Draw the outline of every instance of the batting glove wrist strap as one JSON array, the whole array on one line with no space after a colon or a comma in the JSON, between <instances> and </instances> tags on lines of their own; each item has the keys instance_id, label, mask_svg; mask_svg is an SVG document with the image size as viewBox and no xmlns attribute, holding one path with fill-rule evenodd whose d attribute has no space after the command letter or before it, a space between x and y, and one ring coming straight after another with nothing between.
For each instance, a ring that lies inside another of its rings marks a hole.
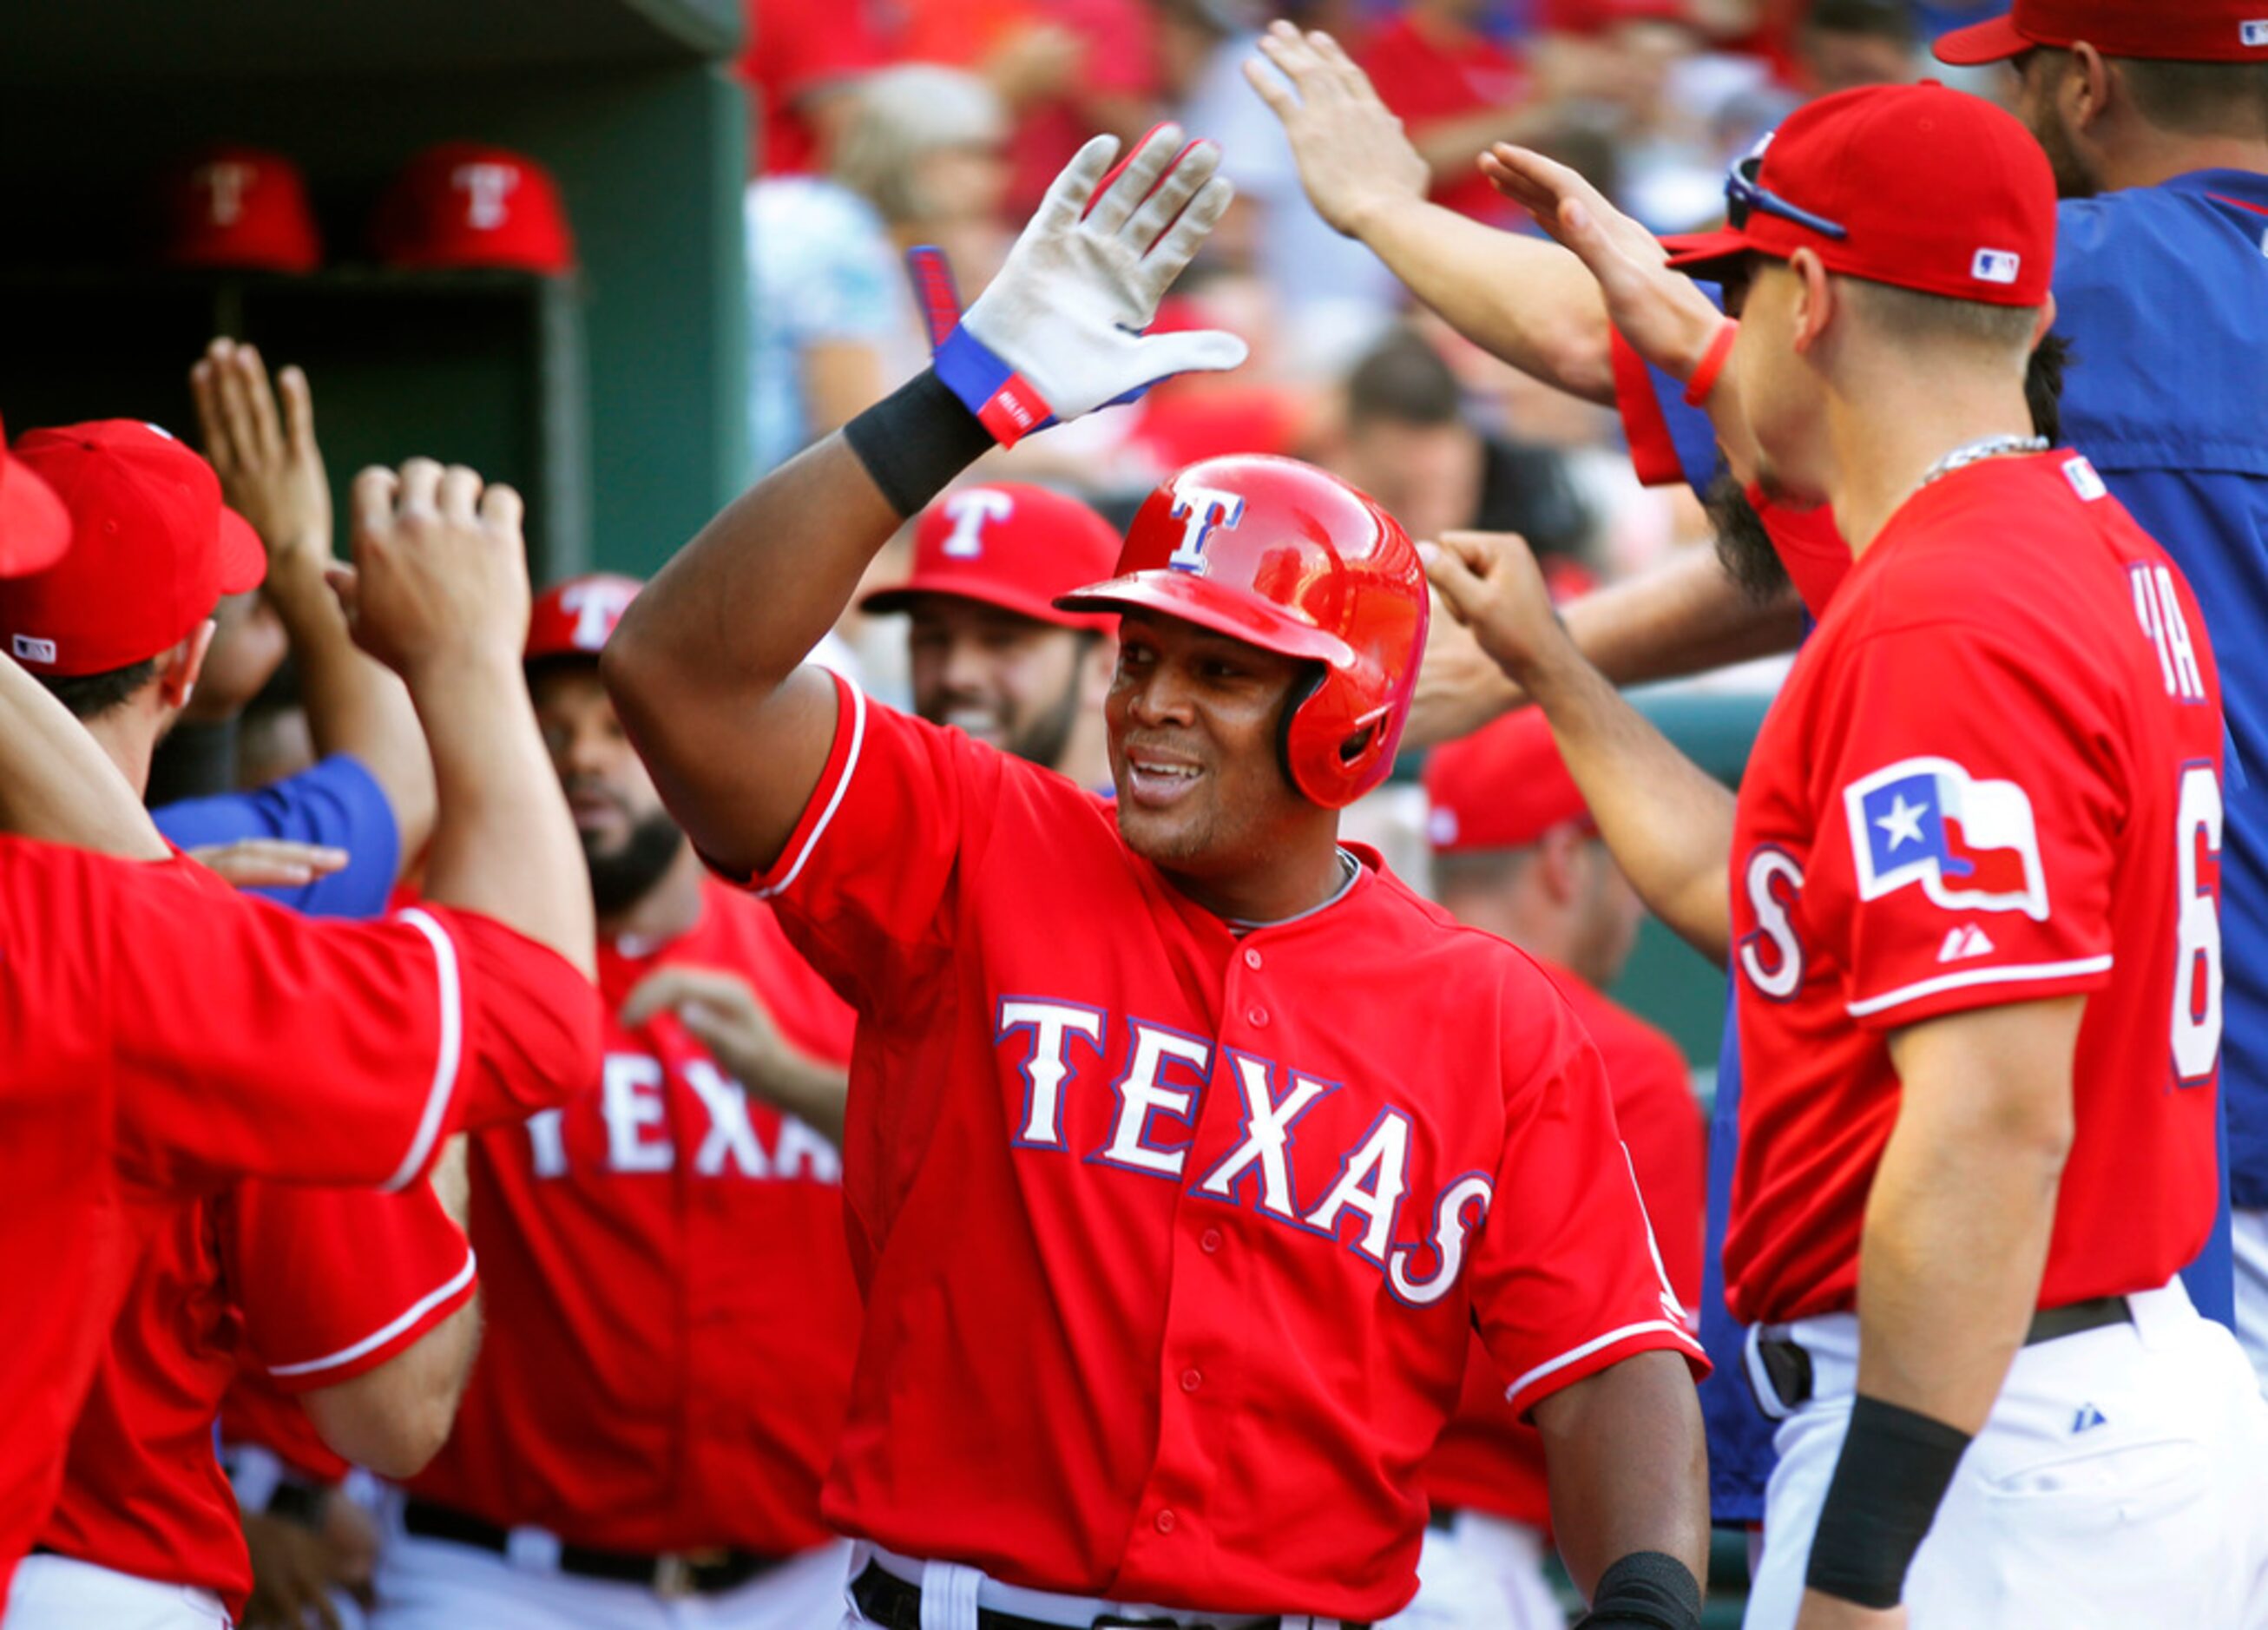
<instances>
[{"instance_id":1,"label":"batting glove wrist strap","mask_svg":"<svg viewBox=\"0 0 2268 1630\"><path fill-rule=\"evenodd\" d=\"M857 416L843 427L843 437L884 497L900 516L911 517L993 445L993 439L932 371L926 371L890 395Z\"/></svg>"},{"instance_id":2,"label":"batting glove wrist strap","mask_svg":"<svg viewBox=\"0 0 2268 1630\"><path fill-rule=\"evenodd\" d=\"M1057 422L1056 413L1035 385L976 337L964 324L954 328L933 355L933 367L938 376L1001 446L1012 446L1024 435Z\"/></svg>"},{"instance_id":3,"label":"batting glove wrist strap","mask_svg":"<svg viewBox=\"0 0 2268 1630\"><path fill-rule=\"evenodd\" d=\"M1900 1603L1904 1578L1970 1440L1970 1434L1915 1412L1859 1394L1854 1400L1850 1424L1821 1514L1808 1560L1806 1580L1808 1589L1871 1609L1889 1609Z\"/></svg>"},{"instance_id":4,"label":"batting glove wrist strap","mask_svg":"<svg viewBox=\"0 0 2268 1630\"><path fill-rule=\"evenodd\" d=\"M1591 1610L1576 1626L1574 1630L1698 1630L1703 1597L1701 1586L1689 1568L1677 1559L1660 1552L1638 1552L1624 1555L1603 1572L1594 1593Z\"/></svg>"}]
</instances>

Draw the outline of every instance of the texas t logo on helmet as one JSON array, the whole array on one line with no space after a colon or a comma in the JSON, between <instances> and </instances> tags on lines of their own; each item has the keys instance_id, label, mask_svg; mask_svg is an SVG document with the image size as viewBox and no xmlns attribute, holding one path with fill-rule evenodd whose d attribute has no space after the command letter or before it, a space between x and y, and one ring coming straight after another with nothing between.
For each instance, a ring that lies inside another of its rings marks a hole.
<instances>
[{"instance_id":1,"label":"texas t logo on helmet","mask_svg":"<svg viewBox=\"0 0 2268 1630\"><path fill-rule=\"evenodd\" d=\"M1172 485L1174 497L1169 513L1184 523L1182 540L1166 562L1173 569L1200 572L1204 569L1204 550L1208 537L1216 527L1234 527L1242 517L1245 502L1241 495L1177 480Z\"/></svg>"}]
</instances>

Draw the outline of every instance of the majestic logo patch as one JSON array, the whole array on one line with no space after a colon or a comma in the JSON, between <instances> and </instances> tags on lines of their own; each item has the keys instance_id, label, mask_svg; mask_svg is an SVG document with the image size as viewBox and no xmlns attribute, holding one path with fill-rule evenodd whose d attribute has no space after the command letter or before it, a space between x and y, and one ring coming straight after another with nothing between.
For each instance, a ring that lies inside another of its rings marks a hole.
<instances>
[{"instance_id":1,"label":"majestic logo patch","mask_svg":"<svg viewBox=\"0 0 2268 1630\"><path fill-rule=\"evenodd\" d=\"M1974 779L1959 763L1939 757L1918 757L1898 762L1853 782L1844 792L1862 900L1876 899L1918 881L1930 901L1949 910L2021 911L2038 921L2049 918L2049 903L2031 802L2024 789L2013 781Z\"/></svg>"},{"instance_id":2,"label":"majestic logo patch","mask_svg":"<svg viewBox=\"0 0 2268 1630\"><path fill-rule=\"evenodd\" d=\"M2017 281L2021 258L2016 252L1979 247L1972 259L1971 276L1975 280L1997 284L2013 284Z\"/></svg>"},{"instance_id":3,"label":"majestic logo patch","mask_svg":"<svg viewBox=\"0 0 2268 1630\"><path fill-rule=\"evenodd\" d=\"M1201 573L1204 568L1204 548L1215 528L1233 528L1241 520L1244 505L1243 496L1190 483L1177 483L1169 513L1184 523L1182 540L1168 557L1167 564L1173 569Z\"/></svg>"},{"instance_id":4,"label":"majestic logo patch","mask_svg":"<svg viewBox=\"0 0 2268 1630\"><path fill-rule=\"evenodd\" d=\"M2061 468L2068 483L2080 500L2090 502L2098 500L2107 496L2107 487L2089 461L2082 455L2075 455L2063 461Z\"/></svg>"},{"instance_id":5,"label":"majestic logo patch","mask_svg":"<svg viewBox=\"0 0 2268 1630\"><path fill-rule=\"evenodd\" d=\"M1997 948L1983 930L1972 923L1949 929L1937 959L1941 963L1948 963L1991 954Z\"/></svg>"}]
</instances>

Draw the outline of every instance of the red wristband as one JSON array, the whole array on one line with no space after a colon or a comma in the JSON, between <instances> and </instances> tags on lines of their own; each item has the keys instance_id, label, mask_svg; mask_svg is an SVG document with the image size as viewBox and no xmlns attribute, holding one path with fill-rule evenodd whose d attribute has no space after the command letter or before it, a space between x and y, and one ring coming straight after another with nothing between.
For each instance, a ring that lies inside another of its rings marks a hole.
<instances>
[{"instance_id":1,"label":"red wristband","mask_svg":"<svg viewBox=\"0 0 2268 1630\"><path fill-rule=\"evenodd\" d=\"M1739 325L1736 321L1727 320L1719 326L1690 378L1683 396L1687 405L1697 408L1704 407L1722 371L1738 332Z\"/></svg>"}]
</instances>

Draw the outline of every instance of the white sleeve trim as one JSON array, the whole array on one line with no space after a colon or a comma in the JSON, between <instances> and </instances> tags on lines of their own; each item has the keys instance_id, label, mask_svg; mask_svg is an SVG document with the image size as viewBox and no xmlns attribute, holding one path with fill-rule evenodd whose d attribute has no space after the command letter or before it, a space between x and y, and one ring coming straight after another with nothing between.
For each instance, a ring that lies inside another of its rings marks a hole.
<instances>
[{"instance_id":1,"label":"white sleeve trim","mask_svg":"<svg viewBox=\"0 0 2268 1630\"><path fill-rule=\"evenodd\" d=\"M793 859L776 882L752 891L757 899L770 899L783 892L793 883L838 810L858 762L866 720L866 701L859 687L838 677L840 689L848 692L851 699L852 713L850 741L844 763L823 809Z\"/></svg>"},{"instance_id":2,"label":"white sleeve trim","mask_svg":"<svg viewBox=\"0 0 2268 1630\"><path fill-rule=\"evenodd\" d=\"M413 907L399 912L399 918L418 930L429 942L435 955L439 1015L439 1037L433 1080L413 1141L396 1173L383 1187L390 1192L402 1189L424 1168L437 1139L460 1071L463 1027L461 986L455 949L448 932L423 909Z\"/></svg>"},{"instance_id":3,"label":"white sleeve trim","mask_svg":"<svg viewBox=\"0 0 2268 1630\"><path fill-rule=\"evenodd\" d=\"M1599 1336L1527 1372L1505 1389L1506 1401L1515 1399L1536 1383L1607 1347L1633 1337L1659 1331L1673 1335L1686 1347L1697 1353L1702 1350L1690 1334L1679 1324L1659 1319L1630 1324Z\"/></svg>"},{"instance_id":4,"label":"white sleeve trim","mask_svg":"<svg viewBox=\"0 0 2268 1630\"><path fill-rule=\"evenodd\" d=\"M463 1265L448 1281L417 1301L394 1320L354 1344L322 1357L294 1364L269 1366L269 1375L278 1378L299 1376L348 1364L386 1345L418 1322L433 1309L453 1298L471 1283L475 1274L475 1259L469 1248Z\"/></svg>"},{"instance_id":5,"label":"white sleeve trim","mask_svg":"<svg viewBox=\"0 0 2268 1630\"><path fill-rule=\"evenodd\" d=\"M2113 966L2113 955L2104 955L2056 963L1982 967L1935 977L1876 996L1849 1002L1846 1009L1852 1017L1867 1016L1908 1002L1950 990L1991 984L2045 981L2106 971Z\"/></svg>"}]
</instances>

